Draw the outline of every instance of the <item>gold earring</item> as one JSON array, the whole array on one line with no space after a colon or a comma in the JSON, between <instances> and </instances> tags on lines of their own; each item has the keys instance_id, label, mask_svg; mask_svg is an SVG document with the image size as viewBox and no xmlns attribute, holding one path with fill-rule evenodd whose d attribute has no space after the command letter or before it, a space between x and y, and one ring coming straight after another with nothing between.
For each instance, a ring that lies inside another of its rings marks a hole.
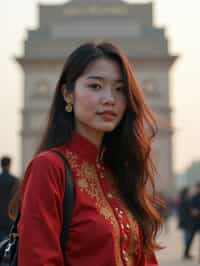
<instances>
[{"instance_id":1,"label":"gold earring","mask_svg":"<svg viewBox=\"0 0 200 266\"><path fill-rule=\"evenodd\" d=\"M66 99L66 103L67 103L65 107L66 112L72 112L73 106L73 97L70 93L69 95L67 95Z\"/></svg>"}]
</instances>

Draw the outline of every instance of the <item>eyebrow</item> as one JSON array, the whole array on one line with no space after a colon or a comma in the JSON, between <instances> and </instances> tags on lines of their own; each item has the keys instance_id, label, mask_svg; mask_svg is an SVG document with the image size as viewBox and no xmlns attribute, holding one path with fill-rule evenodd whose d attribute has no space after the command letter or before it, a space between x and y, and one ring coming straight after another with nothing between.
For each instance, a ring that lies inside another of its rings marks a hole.
<instances>
[{"instance_id":1,"label":"eyebrow","mask_svg":"<svg viewBox=\"0 0 200 266\"><path fill-rule=\"evenodd\" d=\"M96 79L104 81L106 79L104 77L100 76L88 76L87 79ZM116 79L112 80L115 82L119 82L123 83L123 80L121 79L114 80Z\"/></svg>"}]
</instances>

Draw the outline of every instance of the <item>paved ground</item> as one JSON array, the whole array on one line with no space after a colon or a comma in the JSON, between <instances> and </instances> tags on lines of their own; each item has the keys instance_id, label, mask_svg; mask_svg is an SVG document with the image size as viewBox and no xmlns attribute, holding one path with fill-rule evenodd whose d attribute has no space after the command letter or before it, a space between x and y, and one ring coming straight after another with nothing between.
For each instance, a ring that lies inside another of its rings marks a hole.
<instances>
[{"instance_id":1,"label":"paved ground","mask_svg":"<svg viewBox=\"0 0 200 266\"><path fill-rule=\"evenodd\" d=\"M182 233L179 229L178 231L176 225L177 223L175 219L176 218L171 218L169 222L168 230L165 230L159 238L159 243L160 243L165 246L166 246L166 248L158 252L157 255L159 261L159 265L162 266L198 266L200 265L200 261L198 261L200 250L200 236L196 236L196 237L191 248L191 253L194 257L194 259L192 260L183 260L182 257Z\"/></svg>"}]
</instances>

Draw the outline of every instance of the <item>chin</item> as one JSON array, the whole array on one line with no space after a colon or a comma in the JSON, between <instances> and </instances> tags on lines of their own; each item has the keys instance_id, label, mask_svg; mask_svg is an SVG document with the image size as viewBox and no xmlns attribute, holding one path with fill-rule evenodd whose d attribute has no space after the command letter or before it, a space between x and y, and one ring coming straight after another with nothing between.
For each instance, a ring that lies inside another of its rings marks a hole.
<instances>
[{"instance_id":1,"label":"chin","mask_svg":"<svg viewBox=\"0 0 200 266\"><path fill-rule=\"evenodd\" d=\"M98 127L97 130L103 132L104 133L113 131L116 127L117 126L106 126L102 127Z\"/></svg>"},{"instance_id":2,"label":"chin","mask_svg":"<svg viewBox=\"0 0 200 266\"><path fill-rule=\"evenodd\" d=\"M101 123L93 124L93 128L97 131L104 133L113 131L118 125L118 123L117 123L113 121L113 122L108 123L110 122Z\"/></svg>"}]
</instances>

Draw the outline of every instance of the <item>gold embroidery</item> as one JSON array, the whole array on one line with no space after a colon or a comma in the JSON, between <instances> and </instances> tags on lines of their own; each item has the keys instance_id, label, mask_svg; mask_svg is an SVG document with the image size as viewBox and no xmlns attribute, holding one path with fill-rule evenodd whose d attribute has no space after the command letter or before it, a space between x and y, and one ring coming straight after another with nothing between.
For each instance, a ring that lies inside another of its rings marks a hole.
<instances>
[{"instance_id":1,"label":"gold embroidery","mask_svg":"<svg viewBox=\"0 0 200 266\"><path fill-rule=\"evenodd\" d=\"M128 228L131 232L131 236L129 244L128 255L128 260L127 265L129 266L133 266L133 264L134 256L138 253L139 249L139 226L135 218L127 207L124 203L124 201L122 200L115 183L114 180L114 178L111 172L109 170L109 176L108 180L109 182L112 187L112 193L114 194L115 198L117 198L122 206L123 211L125 212L128 220L129 221Z\"/></svg>"},{"instance_id":2,"label":"gold embroidery","mask_svg":"<svg viewBox=\"0 0 200 266\"><path fill-rule=\"evenodd\" d=\"M130 240L128 253L129 261L128 266L132 266L131 260L134 260L134 256L138 253L139 243L138 244L139 238L139 227L135 219L129 211L128 209L126 212L126 213L130 224L131 236Z\"/></svg>"},{"instance_id":3,"label":"gold embroidery","mask_svg":"<svg viewBox=\"0 0 200 266\"><path fill-rule=\"evenodd\" d=\"M109 205L102 191L101 192L101 187L99 183L98 184L98 179L95 167L94 166L83 161L81 164L76 163L78 159L76 155L71 152L67 152L67 157L72 167L76 169L76 173L79 179L78 178L78 183L79 187L82 192L86 192L91 198L95 199L95 201L100 213L104 216L106 220L109 220L113 225L116 220L111 207Z\"/></svg>"},{"instance_id":4,"label":"gold embroidery","mask_svg":"<svg viewBox=\"0 0 200 266\"><path fill-rule=\"evenodd\" d=\"M95 202L100 214L107 220L111 223L114 228L115 240L114 242L115 246L115 250L118 250L116 260L117 266L121 266L125 264L122 261L121 255L120 240L120 233L119 224L115 216L114 212L112 208L105 197L104 193L98 179L97 173L94 165L90 164L85 161L81 161L81 163L78 163L78 159L77 155L72 153L71 151L67 151L66 156L69 161L72 168L75 171L78 178L77 183L79 187L81 192L85 192L93 199L95 199ZM134 255L138 249L138 244L139 234L138 225L136 221L133 217L129 210L126 208L125 204L122 203L122 208L126 214L130 225L131 235L129 246L128 254L129 258L127 265L134 266ZM111 184L112 188L114 189L112 193L119 199L120 203L122 202L116 190L114 188L113 184Z\"/></svg>"},{"instance_id":5,"label":"gold embroidery","mask_svg":"<svg viewBox=\"0 0 200 266\"><path fill-rule=\"evenodd\" d=\"M87 181L85 179L81 179L78 181L79 187L80 187L84 190L85 189L87 189L88 185Z\"/></svg>"}]
</instances>

